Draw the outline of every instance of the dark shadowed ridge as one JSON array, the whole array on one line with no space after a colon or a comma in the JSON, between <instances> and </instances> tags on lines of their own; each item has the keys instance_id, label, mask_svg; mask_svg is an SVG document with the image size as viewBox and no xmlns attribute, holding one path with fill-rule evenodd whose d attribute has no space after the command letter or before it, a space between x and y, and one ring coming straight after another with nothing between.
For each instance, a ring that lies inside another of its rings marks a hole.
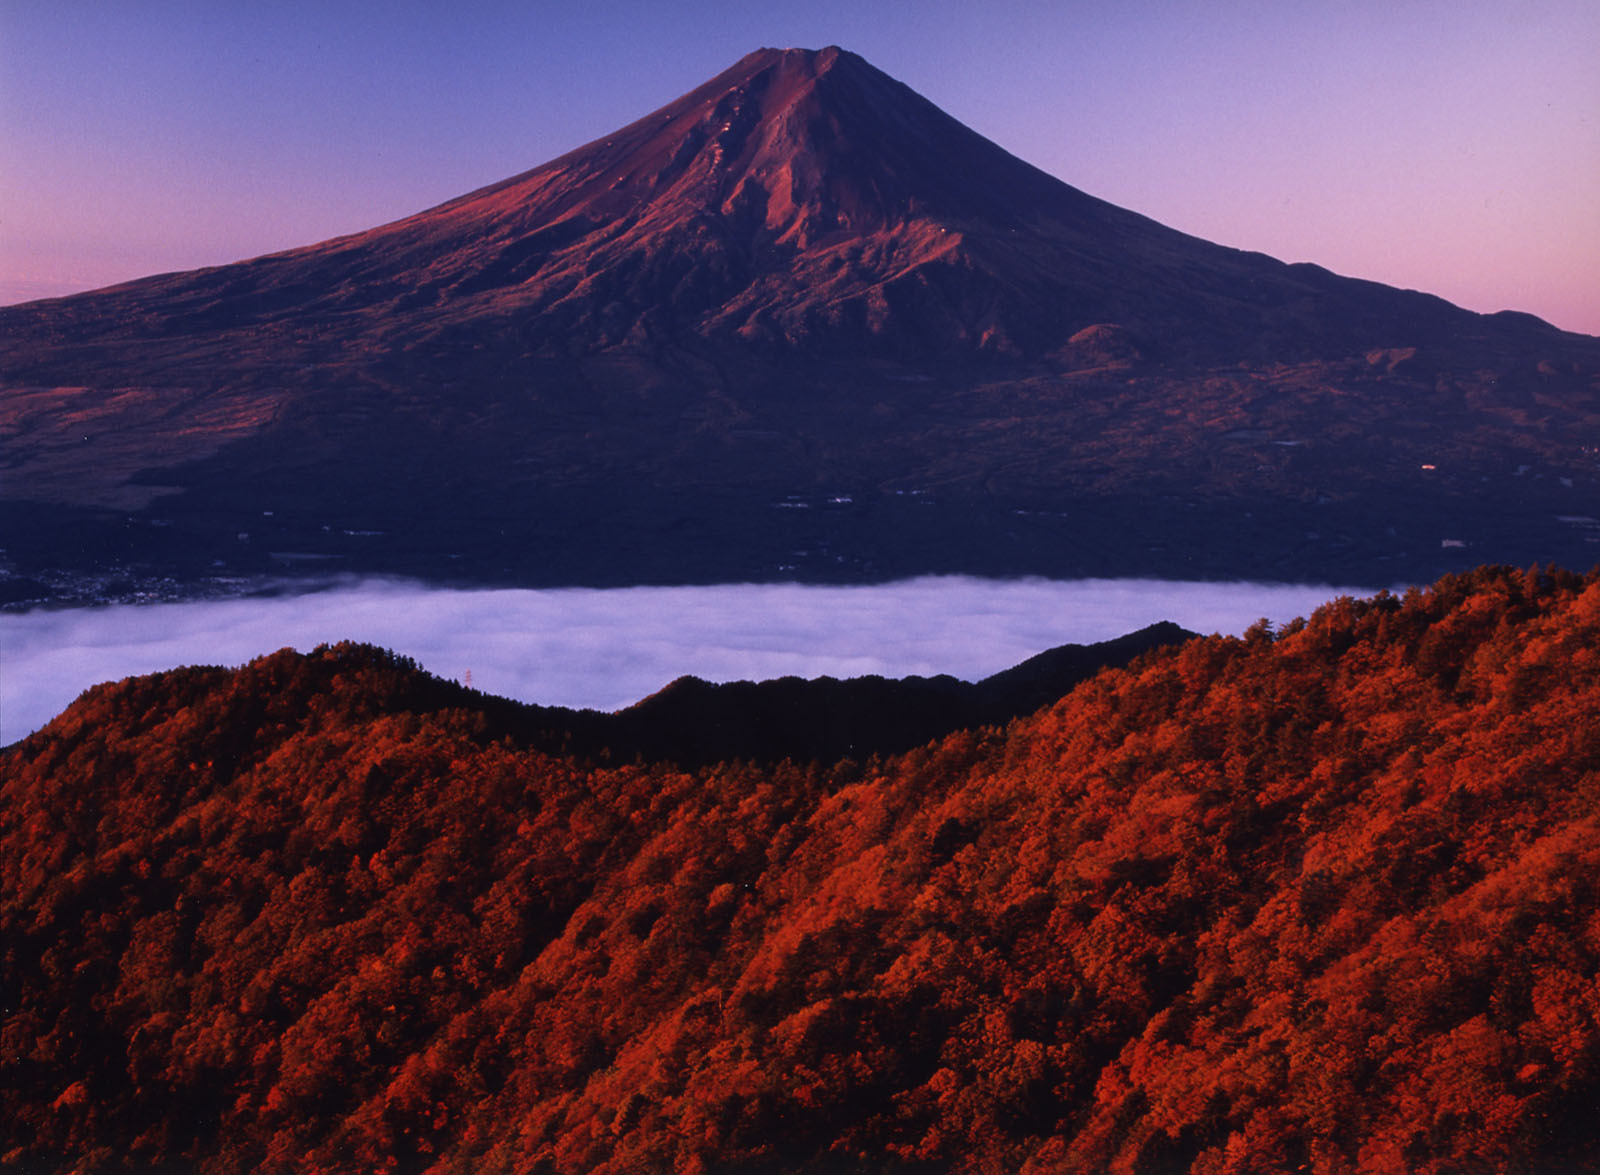
<instances>
[{"instance_id":1,"label":"dark shadowed ridge","mask_svg":"<svg viewBox=\"0 0 1600 1175\"><path fill-rule=\"evenodd\" d=\"M696 768L734 760L772 764L782 761L825 764L901 752L964 729L1002 725L1049 705L1104 668L1123 668L1143 653L1195 637L1177 624L1161 622L1113 639L1086 645L1069 644L1044 652L1014 668L972 684L947 675L893 679L874 675L848 679L788 677L757 682L710 683L692 676L681 677L636 704L613 713L525 703L477 692L412 668L409 663L367 646L346 646L351 665L387 657L407 666L406 672L376 679L378 687L348 699L364 712L436 713L462 709L475 715L490 737L507 737L530 749L612 763L646 760ZM300 655L287 651L273 656L293 660ZM337 660L325 663L336 674ZM307 665L325 664L313 656Z\"/></svg>"},{"instance_id":2,"label":"dark shadowed ridge","mask_svg":"<svg viewBox=\"0 0 1600 1175\"><path fill-rule=\"evenodd\" d=\"M1049 705L1103 668L1124 666L1143 653L1196 636L1168 621L1117 638L1088 645L1069 644L1044 652L1014 668L971 684L947 675L893 679L871 676L841 680L788 678L759 682L710 683L691 676L681 678L635 705L586 727L572 725L579 733L567 747L608 746L686 765L705 765L726 760L824 762L905 751L957 730L1000 725Z\"/></svg>"}]
</instances>

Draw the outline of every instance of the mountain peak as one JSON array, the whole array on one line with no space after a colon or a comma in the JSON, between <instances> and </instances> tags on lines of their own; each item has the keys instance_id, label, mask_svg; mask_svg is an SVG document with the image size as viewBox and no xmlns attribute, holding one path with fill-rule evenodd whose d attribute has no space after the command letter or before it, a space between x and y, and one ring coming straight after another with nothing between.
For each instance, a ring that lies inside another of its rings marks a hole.
<instances>
[{"instance_id":1,"label":"mountain peak","mask_svg":"<svg viewBox=\"0 0 1600 1175\"><path fill-rule=\"evenodd\" d=\"M820 49L763 47L749 53L718 77L745 74L756 74L773 69L789 75L821 76L837 68L868 72L887 77L863 58L836 45L829 45Z\"/></svg>"},{"instance_id":2,"label":"mountain peak","mask_svg":"<svg viewBox=\"0 0 1600 1175\"><path fill-rule=\"evenodd\" d=\"M198 321L209 332L329 311L387 333L407 315L422 315L429 335L452 323L537 323L538 339L515 339L518 351L563 353L679 346L688 338L784 347L813 344L904 353L1039 351L1110 315L1083 315L1076 296L1045 306L1038 290L1067 277L1101 292L1108 286L1099 270L1123 271L1121 254L1099 263L1105 241L1141 219L1086 196L1010 155L854 53L827 48L760 48L685 95L636 121L536 168L400 221L345 238L212 271L190 292L205 308ZM138 302L149 292L164 299L170 279L123 287ZM119 304L108 320L127 322L144 315Z\"/></svg>"},{"instance_id":3,"label":"mountain peak","mask_svg":"<svg viewBox=\"0 0 1600 1175\"><path fill-rule=\"evenodd\" d=\"M1174 349L1230 357L1242 350L1323 347L1357 318L1362 338L1397 321L1456 331L1464 321L1434 299L1366 288L1196 240L1084 194L1009 154L859 56L832 44L821 49L763 47L652 114L526 172L369 232L198 274L151 279L86 297L69 316L76 335L101 320L115 333L152 317L210 333L299 319L408 340L457 325L483 346L482 329L516 324L513 338L496 340L520 354L568 354L730 342L895 357L984 353L1011 357L1062 354L1078 367L1108 361L1094 338L1120 339L1114 362ZM201 312L171 312L172 294ZM386 344L369 337L361 349L378 355Z\"/></svg>"},{"instance_id":4,"label":"mountain peak","mask_svg":"<svg viewBox=\"0 0 1600 1175\"><path fill-rule=\"evenodd\" d=\"M830 45L821 49L762 47L746 55L732 68L736 69L748 65L759 69L775 64L788 68L808 69L820 74L830 68L841 58L847 58L864 66L868 64L857 55L849 53L837 45Z\"/></svg>"}]
</instances>

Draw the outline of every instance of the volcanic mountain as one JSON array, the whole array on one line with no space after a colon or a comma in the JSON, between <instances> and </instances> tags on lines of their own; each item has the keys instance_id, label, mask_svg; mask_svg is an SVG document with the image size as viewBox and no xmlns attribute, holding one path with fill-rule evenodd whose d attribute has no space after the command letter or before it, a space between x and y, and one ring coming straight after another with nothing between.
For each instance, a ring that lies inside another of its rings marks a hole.
<instances>
[{"instance_id":1,"label":"volcanic mountain","mask_svg":"<svg viewBox=\"0 0 1600 1175\"><path fill-rule=\"evenodd\" d=\"M15 569L43 571L69 564L199 570L331 565L561 582L785 576L855 578L938 570L1292 575L1430 567L1448 550L1513 559L1584 555L1592 493L1600 425L1600 343L1516 314L1475 315L1435 298L1212 245L1091 197L1009 155L855 54L762 49L654 114L538 168L390 225L285 253L2 310L7 535Z\"/></svg>"}]
</instances>

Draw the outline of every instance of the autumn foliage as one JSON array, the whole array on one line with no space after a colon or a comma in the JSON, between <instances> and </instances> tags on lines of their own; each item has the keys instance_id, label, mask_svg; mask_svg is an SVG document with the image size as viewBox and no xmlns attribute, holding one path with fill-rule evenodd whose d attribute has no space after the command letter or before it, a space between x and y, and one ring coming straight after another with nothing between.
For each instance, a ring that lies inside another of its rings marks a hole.
<instances>
[{"instance_id":1,"label":"autumn foliage","mask_svg":"<svg viewBox=\"0 0 1600 1175\"><path fill-rule=\"evenodd\" d=\"M0 759L0 943L4 970L0 1166L15 1170L385 1171L1093 1171L1600 1171L1600 576L1487 569L1398 597L1338 601L1281 631L1199 639L1099 675L1037 715L860 762L701 767L550 754L509 736L487 702L368 646L275 654L236 671L188 669L101 687Z\"/></svg>"}]
</instances>

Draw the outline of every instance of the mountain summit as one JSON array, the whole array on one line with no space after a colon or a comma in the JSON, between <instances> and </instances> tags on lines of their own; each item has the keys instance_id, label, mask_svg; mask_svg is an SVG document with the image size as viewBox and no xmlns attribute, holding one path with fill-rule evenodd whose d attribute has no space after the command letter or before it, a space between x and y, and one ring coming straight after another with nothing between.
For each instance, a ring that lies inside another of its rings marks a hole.
<instances>
[{"instance_id":1,"label":"mountain summit","mask_svg":"<svg viewBox=\"0 0 1600 1175\"><path fill-rule=\"evenodd\" d=\"M4 504L13 557L42 568L64 560L261 570L281 552L412 574L449 569L558 582L885 575L924 571L1331 576L1358 555L1378 583L1430 552L1417 574L1437 574L1439 550L1551 558L1585 538L1551 519L1589 516L1562 494L1595 482L1579 438L1600 436L1600 344L1521 315L1475 315L1439 300L1203 242L1087 195L1013 157L855 55L832 48L759 51L655 113L533 170L374 230L244 262L0 310L8 474ZM1520 467L1530 478L1508 495L1502 480Z\"/></svg>"},{"instance_id":2,"label":"mountain summit","mask_svg":"<svg viewBox=\"0 0 1600 1175\"><path fill-rule=\"evenodd\" d=\"M921 357L969 352L1032 357L1068 345L1087 328L1095 345L1217 357L1336 350L1365 329L1386 345L1460 329L1474 319L1437 299L1337 279L1322 271L1207 244L1086 195L1008 154L854 54L832 47L820 51L763 49L652 115L535 169L379 229L236 265L138 282L68 301L78 310L58 323L69 346L106 335L204 337L237 330L282 330L276 350L313 333L361 340L364 350L426 354L455 340L538 354L680 347L697 339Z\"/></svg>"}]
</instances>

